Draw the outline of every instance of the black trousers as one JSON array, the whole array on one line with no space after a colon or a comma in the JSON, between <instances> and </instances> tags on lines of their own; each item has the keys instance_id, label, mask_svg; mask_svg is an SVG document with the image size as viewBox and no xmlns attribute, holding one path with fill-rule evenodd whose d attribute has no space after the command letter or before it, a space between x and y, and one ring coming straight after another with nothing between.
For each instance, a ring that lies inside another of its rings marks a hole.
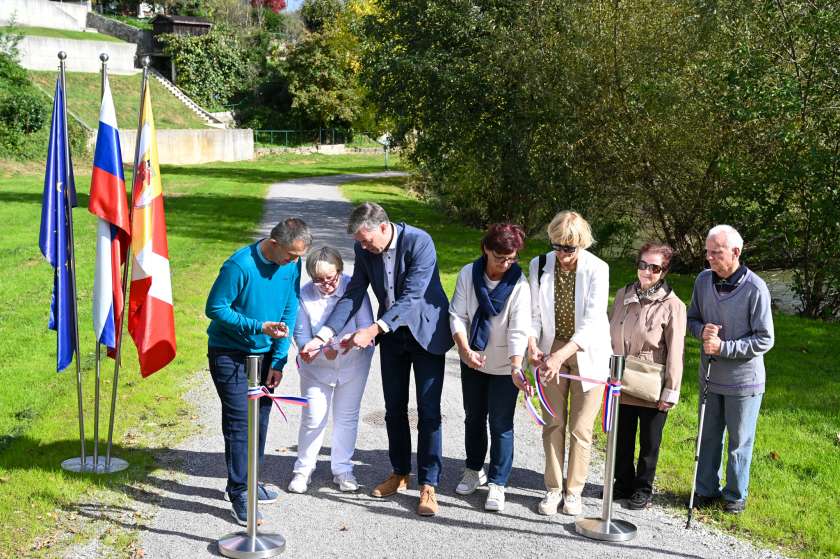
<instances>
[{"instance_id":1,"label":"black trousers","mask_svg":"<svg viewBox=\"0 0 840 559\"><path fill-rule=\"evenodd\" d=\"M615 478L614 491L616 496L628 496L638 490L650 495L652 491L664 425L668 414L655 408L622 404L620 406L617 434L615 462ZM638 465L633 464L637 429L639 434L639 452Z\"/></svg>"}]
</instances>

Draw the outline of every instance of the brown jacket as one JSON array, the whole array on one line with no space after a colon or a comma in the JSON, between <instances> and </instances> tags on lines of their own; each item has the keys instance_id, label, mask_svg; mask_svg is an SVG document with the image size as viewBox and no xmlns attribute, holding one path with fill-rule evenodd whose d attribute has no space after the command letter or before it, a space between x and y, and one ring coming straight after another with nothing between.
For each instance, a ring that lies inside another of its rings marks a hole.
<instances>
[{"instance_id":1,"label":"brown jacket","mask_svg":"<svg viewBox=\"0 0 840 559\"><path fill-rule=\"evenodd\" d=\"M686 330L686 306L669 288L663 287L656 292L653 298L640 303L633 283L617 291L610 319L610 331L614 353L637 357L665 365L664 384L660 400L676 404L679 397L683 368L684 341ZM643 401L628 395L622 394L620 403L648 407L657 407L656 403Z\"/></svg>"}]
</instances>

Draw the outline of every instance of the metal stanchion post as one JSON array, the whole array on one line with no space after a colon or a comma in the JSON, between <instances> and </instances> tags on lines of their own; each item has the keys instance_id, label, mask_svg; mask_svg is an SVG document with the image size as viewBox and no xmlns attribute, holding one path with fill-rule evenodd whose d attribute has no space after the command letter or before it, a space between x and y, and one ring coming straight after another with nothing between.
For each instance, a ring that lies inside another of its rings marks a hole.
<instances>
[{"instance_id":1,"label":"metal stanchion post","mask_svg":"<svg viewBox=\"0 0 840 559\"><path fill-rule=\"evenodd\" d=\"M575 525L577 533L593 539L608 541L625 541L633 539L637 532L636 526L629 522L612 518L613 492L614 469L620 393L607 395L611 398L610 404L612 411L607 442L606 460L604 478L602 513L601 517L580 518L576 520ZM611 361L611 382L620 382L623 374L625 364L623 355L613 355Z\"/></svg>"},{"instance_id":2,"label":"metal stanchion post","mask_svg":"<svg viewBox=\"0 0 840 559\"><path fill-rule=\"evenodd\" d=\"M260 559L278 556L284 551L286 542L280 534L272 534L258 533L257 524L258 500L257 500L259 468L258 450L260 422L259 405L259 399L248 399L248 459L247 528L245 532L239 532L228 534L218 541L219 552L224 556L240 559ZM249 382L249 388L259 388L260 384L259 376L261 356L248 355L247 360L247 371Z\"/></svg>"}]
</instances>

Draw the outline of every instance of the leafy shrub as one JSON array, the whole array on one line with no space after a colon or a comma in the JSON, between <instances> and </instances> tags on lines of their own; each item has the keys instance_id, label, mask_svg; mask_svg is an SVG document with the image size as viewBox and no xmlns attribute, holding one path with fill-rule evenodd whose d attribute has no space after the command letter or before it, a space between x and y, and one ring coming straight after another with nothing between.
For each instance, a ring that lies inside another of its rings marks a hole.
<instances>
[{"instance_id":1,"label":"leafy shrub","mask_svg":"<svg viewBox=\"0 0 840 559\"><path fill-rule=\"evenodd\" d=\"M0 101L0 120L8 129L17 130L27 134L36 132L42 128L46 118L46 109L43 97L26 90L17 90L12 92Z\"/></svg>"}]
</instances>

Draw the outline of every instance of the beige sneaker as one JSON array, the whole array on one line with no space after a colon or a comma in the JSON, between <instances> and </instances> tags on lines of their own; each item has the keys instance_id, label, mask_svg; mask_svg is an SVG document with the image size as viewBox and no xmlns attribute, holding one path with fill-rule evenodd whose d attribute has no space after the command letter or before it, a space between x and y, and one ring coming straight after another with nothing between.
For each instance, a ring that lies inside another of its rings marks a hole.
<instances>
[{"instance_id":1,"label":"beige sneaker","mask_svg":"<svg viewBox=\"0 0 840 559\"><path fill-rule=\"evenodd\" d=\"M438 506L436 498L435 488L430 485L422 485L421 489L419 502L417 510L417 514L423 516L434 516L438 510Z\"/></svg>"},{"instance_id":2,"label":"beige sneaker","mask_svg":"<svg viewBox=\"0 0 840 559\"><path fill-rule=\"evenodd\" d=\"M547 491L544 497L540 502L538 506L538 512L543 515L555 515L562 500L562 494L560 490L550 490L552 491Z\"/></svg>"},{"instance_id":3,"label":"beige sneaker","mask_svg":"<svg viewBox=\"0 0 840 559\"><path fill-rule=\"evenodd\" d=\"M492 483L488 483L488 494L485 503L485 510L489 511L502 512L505 506L505 488L506 487Z\"/></svg>"},{"instance_id":4,"label":"beige sneaker","mask_svg":"<svg viewBox=\"0 0 840 559\"><path fill-rule=\"evenodd\" d=\"M563 511L564 514L573 516L577 516L582 514L582 505L581 498L573 494L566 494L564 498Z\"/></svg>"}]
</instances>

